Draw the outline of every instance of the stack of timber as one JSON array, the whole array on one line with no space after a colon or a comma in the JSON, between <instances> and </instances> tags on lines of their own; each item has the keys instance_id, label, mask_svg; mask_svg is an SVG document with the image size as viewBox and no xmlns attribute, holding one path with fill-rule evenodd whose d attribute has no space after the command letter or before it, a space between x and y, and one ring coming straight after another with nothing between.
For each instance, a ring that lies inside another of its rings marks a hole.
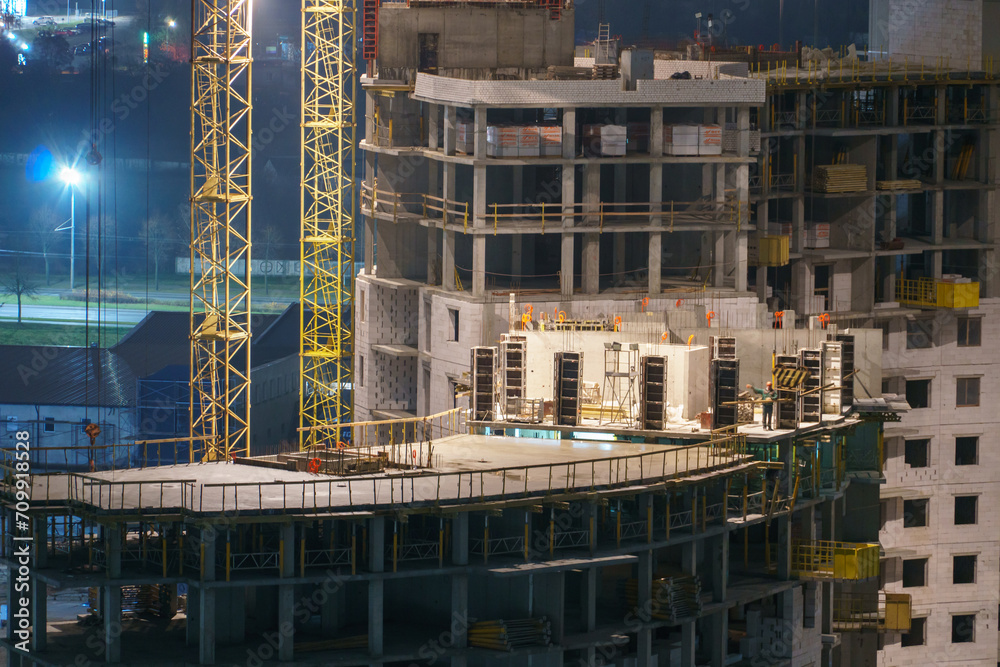
<instances>
[{"instance_id":1,"label":"stack of timber","mask_svg":"<svg viewBox=\"0 0 1000 667\"><path fill-rule=\"evenodd\" d=\"M835 193L865 191L867 187L867 170L864 165L848 164L838 164L834 165L817 166L812 179L812 187L813 191L825 193Z\"/></svg>"},{"instance_id":2,"label":"stack of timber","mask_svg":"<svg viewBox=\"0 0 1000 667\"><path fill-rule=\"evenodd\" d=\"M548 80L592 80L594 72L592 68L568 66L549 66L547 69Z\"/></svg>"},{"instance_id":3,"label":"stack of timber","mask_svg":"<svg viewBox=\"0 0 1000 667\"><path fill-rule=\"evenodd\" d=\"M877 181L876 186L876 190L915 190L920 189L923 185L920 180L912 179L905 179L901 180L885 180Z\"/></svg>"},{"instance_id":4,"label":"stack of timber","mask_svg":"<svg viewBox=\"0 0 1000 667\"><path fill-rule=\"evenodd\" d=\"M609 64L603 65L594 64L593 69L592 78L595 80L612 80L618 78L618 66Z\"/></svg>"},{"instance_id":5,"label":"stack of timber","mask_svg":"<svg viewBox=\"0 0 1000 667\"><path fill-rule=\"evenodd\" d=\"M652 583L650 617L672 623L699 616L702 610L700 579L696 576L678 574L669 577L653 579ZM637 587L637 580L631 579L621 583L628 608L634 609L638 606Z\"/></svg>"},{"instance_id":6,"label":"stack of timber","mask_svg":"<svg viewBox=\"0 0 1000 667\"><path fill-rule=\"evenodd\" d=\"M551 642L551 625L546 616L539 619L503 620L476 622L471 625L468 632L468 646L509 652L521 648L531 646L548 646Z\"/></svg>"}]
</instances>

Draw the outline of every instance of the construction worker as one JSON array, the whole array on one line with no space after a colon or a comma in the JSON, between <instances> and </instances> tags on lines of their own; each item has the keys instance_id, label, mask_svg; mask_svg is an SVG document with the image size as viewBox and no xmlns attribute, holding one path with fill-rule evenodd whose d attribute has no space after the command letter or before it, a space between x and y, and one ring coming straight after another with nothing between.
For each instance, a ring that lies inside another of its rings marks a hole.
<instances>
[{"instance_id":1,"label":"construction worker","mask_svg":"<svg viewBox=\"0 0 1000 667\"><path fill-rule=\"evenodd\" d=\"M772 419L774 403L777 397L777 393L773 390L772 382L767 381L765 389L760 389L750 384L745 385L747 389L751 389L763 399L762 406L762 420L764 430L774 430L772 424Z\"/></svg>"}]
</instances>

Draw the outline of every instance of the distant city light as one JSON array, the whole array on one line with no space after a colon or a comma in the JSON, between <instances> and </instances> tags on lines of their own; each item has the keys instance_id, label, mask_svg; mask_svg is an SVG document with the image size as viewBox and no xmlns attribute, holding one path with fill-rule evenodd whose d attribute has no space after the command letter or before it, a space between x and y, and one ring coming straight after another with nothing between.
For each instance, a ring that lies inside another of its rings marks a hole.
<instances>
[{"instance_id":1,"label":"distant city light","mask_svg":"<svg viewBox=\"0 0 1000 667\"><path fill-rule=\"evenodd\" d=\"M78 186L81 181L81 177L80 173L71 167L64 167L60 173L60 179L69 186Z\"/></svg>"}]
</instances>

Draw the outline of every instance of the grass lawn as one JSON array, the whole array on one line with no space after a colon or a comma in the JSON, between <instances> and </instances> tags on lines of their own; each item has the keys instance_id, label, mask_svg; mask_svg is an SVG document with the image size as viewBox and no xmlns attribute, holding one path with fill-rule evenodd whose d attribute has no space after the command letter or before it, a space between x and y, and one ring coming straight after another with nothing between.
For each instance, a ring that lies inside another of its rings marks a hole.
<instances>
[{"instance_id":1,"label":"grass lawn","mask_svg":"<svg viewBox=\"0 0 1000 667\"><path fill-rule=\"evenodd\" d=\"M82 326L35 323L24 323L19 325L15 322L0 321L0 341L6 345L86 346L86 328ZM100 341L103 347L111 346L119 341L131 329L127 327L102 327ZM97 338L97 331L91 326L90 334L91 342L95 342Z\"/></svg>"}]
</instances>

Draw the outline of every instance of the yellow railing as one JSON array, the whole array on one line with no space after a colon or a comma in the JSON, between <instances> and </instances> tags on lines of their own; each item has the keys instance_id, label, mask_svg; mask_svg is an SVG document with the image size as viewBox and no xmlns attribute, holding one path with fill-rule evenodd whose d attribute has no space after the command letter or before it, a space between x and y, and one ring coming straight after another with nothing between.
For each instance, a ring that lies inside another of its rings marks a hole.
<instances>
[{"instance_id":1,"label":"yellow railing","mask_svg":"<svg viewBox=\"0 0 1000 667\"><path fill-rule=\"evenodd\" d=\"M911 620L911 596L907 594L889 593L878 591L877 595L848 595L833 597L833 630L838 631L856 631L873 629L882 632L906 632L910 630Z\"/></svg>"},{"instance_id":2,"label":"yellow railing","mask_svg":"<svg viewBox=\"0 0 1000 667\"><path fill-rule=\"evenodd\" d=\"M979 305L979 282L955 283L927 278L908 279L898 278L896 284L896 300L901 304L921 307L962 308L973 308Z\"/></svg>"},{"instance_id":3,"label":"yellow railing","mask_svg":"<svg viewBox=\"0 0 1000 667\"><path fill-rule=\"evenodd\" d=\"M792 546L791 564L792 574L804 578L826 578L844 580L861 580L879 576L879 558L880 548L878 544L795 540Z\"/></svg>"}]
</instances>

